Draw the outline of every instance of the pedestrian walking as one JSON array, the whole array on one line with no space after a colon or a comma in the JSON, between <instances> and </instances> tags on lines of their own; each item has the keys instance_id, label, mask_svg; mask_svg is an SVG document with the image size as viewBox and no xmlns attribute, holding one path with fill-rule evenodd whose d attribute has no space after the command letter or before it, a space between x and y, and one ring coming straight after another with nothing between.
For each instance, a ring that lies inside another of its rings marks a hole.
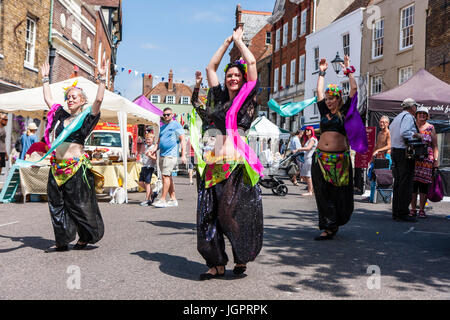
<instances>
[{"instance_id":1,"label":"pedestrian walking","mask_svg":"<svg viewBox=\"0 0 450 320\"><path fill-rule=\"evenodd\" d=\"M47 115L48 123L45 132L45 138L48 145L50 141L50 133L54 132L56 139L51 143L55 154L50 158L51 166L47 187L47 191L50 214L55 236L56 246L45 251L67 251L69 243L75 240L77 232L80 237L72 249L82 250L89 244L97 243L104 236L104 225L97 201L95 189L94 175L91 171L92 166L88 155L84 153L84 142L99 121L100 115L100 109L104 95L106 82L105 78L107 67L104 59L102 65L98 67L98 77L99 83L96 97L91 107L82 108L87 104L88 99L82 88L77 87L75 83L65 90L65 100L67 104L68 112L61 105L54 102L49 84L49 66L47 62L41 67L45 103L51 108Z\"/></svg>"},{"instance_id":2,"label":"pedestrian walking","mask_svg":"<svg viewBox=\"0 0 450 320\"><path fill-rule=\"evenodd\" d=\"M314 128L311 126L307 126L302 136L302 145L305 146L296 151L305 152L304 157L304 161L301 168L300 174L301 178L305 180L307 184L307 193L300 194L303 196L309 196L313 195L313 187L312 183L311 174L312 159L318 144L318 140L315 135Z\"/></svg>"},{"instance_id":3,"label":"pedestrian walking","mask_svg":"<svg viewBox=\"0 0 450 320\"><path fill-rule=\"evenodd\" d=\"M302 147L302 145L300 139L301 138L303 134L303 130L299 129L295 132L295 133L291 140L289 144L289 149L293 154L299 152ZM300 154L292 159L294 160L294 161L298 168L297 172L292 176L291 180L294 185L294 186L298 186L297 178L299 175L301 171L303 164L302 159L301 161L301 156Z\"/></svg>"},{"instance_id":4,"label":"pedestrian walking","mask_svg":"<svg viewBox=\"0 0 450 320\"><path fill-rule=\"evenodd\" d=\"M432 184L433 169L438 168L439 164L439 154L436 131L433 125L427 122L429 119L429 110L425 107L419 107L416 111L416 121L419 132L422 136L422 140L426 143L428 155L422 159L415 161L415 168L413 182L413 190L411 203L410 216L415 217L417 214L416 205L417 207L417 196L419 192L419 207L418 218L427 218L426 214L424 210L427 199L429 184Z\"/></svg>"},{"instance_id":5,"label":"pedestrian walking","mask_svg":"<svg viewBox=\"0 0 450 320\"><path fill-rule=\"evenodd\" d=\"M173 170L177 164L178 156L178 143L181 143L181 161L184 165L186 162L185 149L185 133L183 128L177 121L173 119L173 112L171 108L165 108L163 111L163 124L160 129L158 144L158 149L160 152L159 164L162 176L163 187L161 197L153 203L153 206L157 208L174 207L178 207L178 202L176 198L174 182L172 176ZM171 200L166 201L167 194Z\"/></svg>"},{"instance_id":6,"label":"pedestrian walking","mask_svg":"<svg viewBox=\"0 0 450 320\"><path fill-rule=\"evenodd\" d=\"M157 157L156 152L155 135L152 133L146 133L145 142L145 148L141 158L142 160L142 167L140 172L139 181L139 186L145 190L146 195L144 201L139 204L142 206L150 206L154 200L151 185L152 176L155 171L156 165L156 161Z\"/></svg>"},{"instance_id":7,"label":"pedestrian walking","mask_svg":"<svg viewBox=\"0 0 450 320\"><path fill-rule=\"evenodd\" d=\"M263 232L263 214L261 190L257 183L259 176L259 162L254 163L246 161L248 155L242 156L242 147L251 154L248 145L243 146L240 142L244 143L237 133L238 128L244 131L249 129L254 118L257 104L255 99L259 88L255 58L243 42L243 31L241 26L234 31L232 36L228 37L213 56L206 68L208 83L214 101L207 101L214 104L214 109L208 109L209 117L217 132L215 149L204 153L204 159L207 164L204 175L201 180L198 188L197 223L197 248L210 270L200 275L201 281L219 277L224 275L228 257L225 251L225 236L230 240L235 264L233 272L238 275L243 274L247 268L247 263L254 260L262 248ZM233 42L244 58L227 65L225 69L225 85L223 90L218 80L217 69L228 47Z\"/></svg>"},{"instance_id":8,"label":"pedestrian walking","mask_svg":"<svg viewBox=\"0 0 450 320\"><path fill-rule=\"evenodd\" d=\"M3 168L6 167L6 163L9 159L9 157L7 153L5 141L6 137L6 127L8 120L8 115L6 114L1 114L0 117L0 175L1 173Z\"/></svg>"},{"instance_id":9,"label":"pedestrian walking","mask_svg":"<svg viewBox=\"0 0 450 320\"><path fill-rule=\"evenodd\" d=\"M319 61L319 75L317 84L318 106L320 114L320 125L321 135L314 157L311 170L313 188L318 210L319 220L319 229L324 231L314 240L327 240L332 239L340 227L349 221L354 208L353 179L352 167L345 123L346 117L351 105L352 100L357 92L357 85L353 76L354 68L349 65L350 60L348 56L344 56L345 63L344 67L350 82L350 91L346 103L343 102L343 91L338 85L330 84L324 91L324 79L328 64L325 58Z\"/></svg>"},{"instance_id":10,"label":"pedestrian walking","mask_svg":"<svg viewBox=\"0 0 450 320\"><path fill-rule=\"evenodd\" d=\"M28 124L28 125L26 133L22 134L21 138L20 139L22 148L21 150L20 159L23 160L25 159L25 156L27 152L31 145L39 141L36 135L37 128L36 123L32 122Z\"/></svg>"},{"instance_id":11,"label":"pedestrian walking","mask_svg":"<svg viewBox=\"0 0 450 320\"><path fill-rule=\"evenodd\" d=\"M391 139L393 167L392 171L394 179L392 206L392 216L393 220L411 222L416 222L415 217L409 216L409 206L412 200L413 186L413 182L415 167L415 161L413 158L409 159L406 154L407 142L415 138L421 138L421 135L418 131L414 116L416 112L417 106L415 100L411 98L406 98L401 105L404 110L394 118L389 128L391 133Z\"/></svg>"}]
</instances>

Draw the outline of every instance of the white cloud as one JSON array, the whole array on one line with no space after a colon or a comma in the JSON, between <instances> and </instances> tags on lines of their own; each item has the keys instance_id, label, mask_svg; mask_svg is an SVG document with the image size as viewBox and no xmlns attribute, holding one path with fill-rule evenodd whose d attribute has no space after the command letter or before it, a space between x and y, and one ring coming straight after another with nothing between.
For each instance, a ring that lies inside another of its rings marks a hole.
<instances>
[{"instance_id":1,"label":"white cloud","mask_svg":"<svg viewBox=\"0 0 450 320\"><path fill-rule=\"evenodd\" d=\"M143 49L150 50L160 49L160 47L151 43L147 43L149 42L145 43L142 43L140 47Z\"/></svg>"}]
</instances>

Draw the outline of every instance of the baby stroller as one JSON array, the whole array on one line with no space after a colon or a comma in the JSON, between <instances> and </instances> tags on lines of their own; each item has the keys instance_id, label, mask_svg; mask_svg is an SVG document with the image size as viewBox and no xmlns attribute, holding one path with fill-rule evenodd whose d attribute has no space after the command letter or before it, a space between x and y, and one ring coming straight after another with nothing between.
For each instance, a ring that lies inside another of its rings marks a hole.
<instances>
[{"instance_id":1,"label":"baby stroller","mask_svg":"<svg viewBox=\"0 0 450 320\"><path fill-rule=\"evenodd\" d=\"M387 203L391 203L391 198L393 190L393 176L391 168L391 162L390 157L383 159L373 159L373 165L369 171L370 175L369 177L371 181L371 192L370 196L369 201L373 203L382 202Z\"/></svg>"},{"instance_id":2,"label":"baby stroller","mask_svg":"<svg viewBox=\"0 0 450 320\"><path fill-rule=\"evenodd\" d=\"M259 180L259 183L262 187L267 188L272 190L273 194L280 196L285 196L288 192L288 188L282 179L290 179L291 175L290 173L294 171L300 170L294 160L295 157L300 156L302 163L304 152L294 153L279 161L274 161L263 152L262 154L261 161L264 167L263 171L264 177Z\"/></svg>"}]
</instances>

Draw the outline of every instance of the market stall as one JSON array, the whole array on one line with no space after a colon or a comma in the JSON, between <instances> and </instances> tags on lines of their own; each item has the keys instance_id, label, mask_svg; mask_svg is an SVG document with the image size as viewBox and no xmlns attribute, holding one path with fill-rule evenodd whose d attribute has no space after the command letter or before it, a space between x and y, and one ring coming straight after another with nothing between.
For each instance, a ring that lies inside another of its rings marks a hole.
<instances>
[{"instance_id":1,"label":"market stall","mask_svg":"<svg viewBox=\"0 0 450 320\"><path fill-rule=\"evenodd\" d=\"M248 134L249 144L259 157L260 153L266 149L270 148L272 153L276 153L278 150L279 140L287 140L291 137L289 131L280 128L273 123L264 116L260 116L253 121L250 129Z\"/></svg>"},{"instance_id":2,"label":"market stall","mask_svg":"<svg viewBox=\"0 0 450 320\"><path fill-rule=\"evenodd\" d=\"M145 109L137 105L123 97L107 90L104 96L101 108L101 114L100 121L118 123L120 128L120 135L123 155L127 154L128 143L127 124L145 124L152 125L156 130L154 131L159 131L160 117L156 114ZM0 111L33 118L44 119L49 110L44 101L42 86L35 88L3 94L0 95ZM54 101L64 102L64 88L71 86L76 81L78 87L82 88L88 97L88 101L87 105L91 105L96 96L98 86L94 83L83 77L78 77L51 84L50 86ZM128 159L125 155L120 163L110 164L110 160L105 157L101 157L104 166L114 166L114 170L110 170L101 168L96 171L116 172L117 182L111 182L111 186L119 186L119 177L123 182L123 188L126 190L136 187L136 184L128 178L129 172L133 172L138 166L134 159ZM9 142L7 136L7 148L11 151L11 140L9 131ZM34 172L39 175L46 170L30 170L30 175ZM36 182L36 189L40 189ZM47 181L48 173L44 180ZM129 165L132 170L128 170ZM32 180L29 185L33 184Z\"/></svg>"}]
</instances>

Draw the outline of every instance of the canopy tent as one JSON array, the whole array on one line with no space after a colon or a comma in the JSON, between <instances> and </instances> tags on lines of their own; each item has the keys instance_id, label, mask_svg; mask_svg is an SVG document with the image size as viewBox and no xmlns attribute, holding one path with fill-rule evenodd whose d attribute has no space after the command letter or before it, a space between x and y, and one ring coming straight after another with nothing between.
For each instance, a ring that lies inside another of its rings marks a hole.
<instances>
[{"instance_id":1,"label":"canopy tent","mask_svg":"<svg viewBox=\"0 0 450 320\"><path fill-rule=\"evenodd\" d=\"M160 117L156 114L145 109L137 105L123 97L106 89L101 108L101 121L119 123L121 134L123 153L125 156L127 153L128 140L126 130L128 123L133 124L152 124L159 132ZM44 100L42 87L39 87L2 94L0 94L0 111L21 115L27 117L43 119L46 114L49 110ZM77 82L76 86L82 88L88 97L88 101L87 105L91 105L97 96L98 85L83 77L78 77L51 84L50 87L54 101L60 103L64 103L64 89ZM126 180L127 182L127 158L123 156L124 176L124 188L127 192ZM125 201L128 202L128 196Z\"/></svg>"},{"instance_id":2,"label":"canopy tent","mask_svg":"<svg viewBox=\"0 0 450 320\"><path fill-rule=\"evenodd\" d=\"M249 132L248 137L276 138L281 139L289 139L290 135L290 132L281 128L280 128L273 123L264 116L260 116L253 121Z\"/></svg>"},{"instance_id":3,"label":"canopy tent","mask_svg":"<svg viewBox=\"0 0 450 320\"><path fill-rule=\"evenodd\" d=\"M101 121L118 123L118 116L117 112L122 111L127 113L127 122L130 124L142 124L151 123L158 126L160 119L158 115L142 108L123 97L106 89L101 108ZM34 118L42 118L49 110L44 101L42 86L36 88L28 89L2 94L0 96L0 110L6 112L11 112L18 115L27 116ZM51 84L50 87L54 101L63 104L64 100L64 88L71 86L76 81L78 81L77 86L83 89L88 98L88 105L92 105L97 93L98 85L87 79L82 77L78 77Z\"/></svg>"},{"instance_id":4,"label":"canopy tent","mask_svg":"<svg viewBox=\"0 0 450 320\"><path fill-rule=\"evenodd\" d=\"M450 130L450 85L437 78L424 69L421 69L404 83L390 90L371 96L369 99L370 125L376 126L380 117L386 115L392 118L402 111L401 104L405 98L413 98L418 103L429 108L430 118L430 122L434 123L438 132Z\"/></svg>"},{"instance_id":5,"label":"canopy tent","mask_svg":"<svg viewBox=\"0 0 450 320\"><path fill-rule=\"evenodd\" d=\"M274 152L278 151L278 146L279 140L288 139L291 137L289 131L280 128L273 123L264 116L260 116L253 121L248 134L249 144L259 157L262 152L267 148L266 143L269 143L270 138L270 149Z\"/></svg>"}]
</instances>

